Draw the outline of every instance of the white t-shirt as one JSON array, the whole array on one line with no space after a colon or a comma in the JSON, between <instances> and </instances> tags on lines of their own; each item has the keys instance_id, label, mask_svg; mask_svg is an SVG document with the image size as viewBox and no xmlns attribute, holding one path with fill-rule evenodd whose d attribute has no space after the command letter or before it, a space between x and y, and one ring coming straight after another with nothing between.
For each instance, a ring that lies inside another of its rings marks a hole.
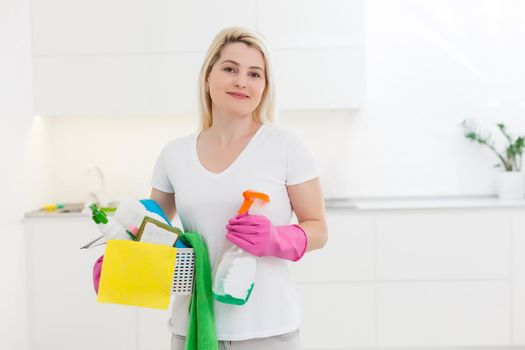
<instances>
[{"instance_id":1,"label":"white t-shirt","mask_svg":"<svg viewBox=\"0 0 525 350\"><path fill-rule=\"evenodd\" d=\"M242 193L248 189L268 194L271 200L267 205L250 209L249 214L265 215L275 226L291 224L292 210L286 187L307 181L319 176L318 162L307 146L292 132L280 126L269 124L262 124L243 151L233 163L221 173L213 173L205 169L199 161L196 150L197 132L169 143L163 149L157 161L151 183L152 187L165 192L175 194L176 208L185 232L199 232L208 247L213 273L223 253L232 244L225 238L227 221L236 215L243 201ZM219 340L242 340L284 334L300 327L300 306L291 275L290 261L271 257L260 257L258 263L254 287L248 302L243 306L230 305L214 301L217 336ZM176 296L173 302L169 328L175 334L186 335L189 305L189 296Z\"/></svg>"}]
</instances>

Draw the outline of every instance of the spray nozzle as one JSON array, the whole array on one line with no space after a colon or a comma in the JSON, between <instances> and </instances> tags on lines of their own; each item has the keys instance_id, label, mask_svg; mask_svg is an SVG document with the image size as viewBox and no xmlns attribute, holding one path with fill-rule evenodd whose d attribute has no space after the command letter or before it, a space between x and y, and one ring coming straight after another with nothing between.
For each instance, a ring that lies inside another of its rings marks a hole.
<instances>
[{"instance_id":1,"label":"spray nozzle","mask_svg":"<svg viewBox=\"0 0 525 350\"><path fill-rule=\"evenodd\" d=\"M269 202L270 200L269 196L267 194L260 192L256 192L251 190L247 190L243 192L244 201L238 211L238 214L242 214L247 213L251 206L254 202L255 200L259 200L263 203L265 204Z\"/></svg>"},{"instance_id":2,"label":"spray nozzle","mask_svg":"<svg viewBox=\"0 0 525 350\"><path fill-rule=\"evenodd\" d=\"M89 206L89 208L92 212L92 220L97 224L101 224L99 223L106 224L107 224L108 221L107 216L104 212L97 207L95 203L91 203Z\"/></svg>"}]
</instances>

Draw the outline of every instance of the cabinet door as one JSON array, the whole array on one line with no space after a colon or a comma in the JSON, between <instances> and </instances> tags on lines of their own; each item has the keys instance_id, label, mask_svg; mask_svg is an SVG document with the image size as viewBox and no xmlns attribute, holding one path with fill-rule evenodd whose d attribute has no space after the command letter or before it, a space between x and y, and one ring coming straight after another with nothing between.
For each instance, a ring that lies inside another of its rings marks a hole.
<instances>
[{"instance_id":1,"label":"cabinet door","mask_svg":"<svg viewBox=\"0 0 525 350\"><path fill-rule=\"evenodd\" d=\"M179 112L196 114L198 111L197 100L198 102L198 78L201 64L204 58L204 53L175 53L169 54L151 56L151 111L154 113L175 113Z\"/></svg>"},{"instance_id":2,"label":"cabinet door","mask_svg":"<svg viewBox=\"0 0 525 350\"><path fill-rule=\"evenodd\" d=\"M355 109L363 106L365 97L365 36L364 32L365 6L362 0L339 1L335 0L311 0L307 1L295 0L284 1L270 0L257 2L257 27L265 36L273 50L278 97L277 102L278 108L284 110L322 109Z\"/></svg>"},{"instance_id":3,"label":"cabinet door","mask_svg":"<svg viewBox=\"0 0 525 350\"><path fill-rule=\"evenodd\" d=\"M372 348L375 342L374 283L332 283L312 284L300 283L297 287L302 307L302 320L300 328L301 348L306 349L327 349Z\"/></svg>"},{"instance_id":4,"label":"cabinet door","mask_svg":"<svg viewBox=\"0 0 525 350\"><path fill-rule=\"evenodd\" d=\"M323 349L361 347L372 347L375 341L374 284L373 264L374 260L374 243L373 218L370 214L330 210L327 214L327 220L329 236L328 243L323 249L307 253L299 262L291 264L303 311L300 332L302 349Z\"/></svg>"},{"instance_id":5,"label":"cabinet door","mask_svg":"<svg viewBox=\"0 0 525 350\"><path fill-rule=\"evenodd\" d=\"M509 299L511 282L475 281L477 282L457 282L377 283L377 298L378 318L377 322L378 342L378 347L414 347L479 346L510 345L511 338L510 331L510 306Z\"/></svg>"},{"instance_id":6,"label":"cabinet door","mask_svg":"<svg viewBox=\"0 0 525 350\"><path fill-rule=\"evenodd\" d=\"M365 0L359 0L289 0L285 1L275 0L257 1L257 22L258 28L274 49L297 48L317 48L363 46L365 39Z\"/></svg>"},{"instance_id":7,"label":"cabinet door","mask_svg":"<svg viewBox=\"0 0 525 350\"><path fill-rule=\"evenodd\" d=\"M96 259L103 254L103 246L87 250L78 249L84 244L99 235L96 227L86 217L57 219L52 218L32 219L26 221L28 270L28 285L30 336L30 349L37 350L67 349L84 350L102 349L112 350L119 349L126 350L136 348L136 311L134 307L98 303L92 281L92 266Z\"/></svg>"},{"instance_id":8,"label":"cabinet door","mask_svg":"<svg viewBox=\"0 0 525 350\"><path fill-rule=\"evenodd\" d=\"M31 0L33 44L33 51L35 55L63 55L102 54L115 53L120 54L132 52L143 52L150 47L150 18L144 14L149 14L149 2L137 0L124 1L106 0L80 1L56 0Z\"/></svg>"},{"instance_id":9,"label":"cabinet door","mask_svg":"<svg viewBox=\"0 0 525 350\"><path fill-rule=\"evenodd\" d=\"M296 282L325 282L374 281L374 243L373 216L365 213L350 213L346 211L328 211L327 216L327 221L329 238L326 246L322 249L309 252L298 262L291 265Z\"/></svg>"},{"instance_id":10,"label":"cabinet door","mask_svg":"<svg viewBox=\"0 0 525 350\"><path fill-rule=\"evenodd\" d=\"M355 47L347 48L313 48L292 50L286 49L274 50L276 82L279 93L277 102L279 109L283 110L322 109L353 109L362 107L364 103L364 52L362 48Z\"/></svg>"},{"instance_id":11,"label":"cabinet door","mask_svg":"<svg viewBox=\"0 0 525 350\"><path fill-rule=\"evenodd\" d=\"M377 274L378 346L476 346L509 345L511 341L510 306L511 279L510 266L510 223L508 213L497 210L458 210L430 210L378 212L376 216L377 242Z\"/></svg>"},{"instance_id":12,"label":"cabinet door","mask_svg":"<svg viewBox=\"0 0 525 350\"><path fill-rule=\"evenodd\" d=\"M149 69L150 59L145 55L106 55L100 56L81 55L79 56L48 56L34 57L34 72L35 110L37 114L54 116L55 115L83 116L90 115L126 115L136 113L150 113L149 83L150 75Z\"/></svg>"},{"instance_id":13,"label":"cabinet door","mask_svg":"<svg viewBox=\"0 0 525 350\"><path fill-rule=\"evenodd\" d=\"M52 116L83 115L113 115L183 113L195 113L197 109L196 85L202 58L218 31L229 26L243 26L260 31L274 49L275 67L278 94L277 107L285 110L361 108L364 103L365 82L364 1L312 0L307 2L296 0L290 2L242 0L188 2L164 0L123 2L114 0L78 3L65 0L35 0L32 8L35 108L37 114Z\"/></svg>"},{"instance_id":14,"label":"cabinet door","mask_svg":"<svg viewBox=\"0 0 525 350\"><path fill-rule=\"evenodd\" d=\"M376 217L377 237L377 277L379 281L396 280L454 280L493 279L506 280L510 279L510 221L507 213L496 210L431 210L378 212Z\"/></svg>"},{"instance_id":15,"label":"cabinet door","mask_svg":"<svg viewBox=\"0 0 525 350\"><path fill-rule=\"evenodd\" d=\"M234 26L242 26L254 29L256 23L255 12L256 0L235 0L217 1L213 0L187 1L153 0L147 2L150 4L151 48L153 52L169 53L182 52L205 52L208 48L216 34L225 27ZM187 86L188 82L179 81L181 88ZM197 75L193 79L197 79Z\"/></svg>"},{"instance_id":16,"label":"cabinet door","mask_svg":"<svg viewBox=\"0 0 525 350\"><path fill-rule=\"evenodd\" d=\"M513 344L525 345L525 216L523 210L515 210L512 214L512 234L513 264L512 305L513 337Z\"/></svg>"}]
</instances>

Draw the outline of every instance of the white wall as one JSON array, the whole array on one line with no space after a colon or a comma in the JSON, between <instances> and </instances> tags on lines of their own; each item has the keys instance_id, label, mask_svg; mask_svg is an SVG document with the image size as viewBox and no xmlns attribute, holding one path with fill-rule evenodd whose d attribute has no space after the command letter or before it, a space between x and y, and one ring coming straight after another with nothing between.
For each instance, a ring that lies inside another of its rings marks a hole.
<instances>
[{"instance_id":1,"label":"white wall","mask_svg":"<svg viewBox=\"0 0 525 350\"><path fill-rule=\"evenodd\" d=\"M25 164L24 159L26 155L34 156L39 153L27 145L38 146L38 140L29 142L28 136L35 131L32 127L33 108L31 54L31 40L29 0L3 0L0 4L0 151L2 166L0 173L0 242L0 275L2 279L0 293L0 349L27 349L27 322L25 302L25 278L23 226L21 221L24 211L42 199L37 184L42 175L36 164L31 168L36 171L35 178L25 182Z\"/></svg>"},{"instance_id":2,"label":"white wall","mask_svg":"<svg viewBox=\"0 0 525 350\"><path fill-rule=\"evenodd\" d=\"M73 118L63 117L44 118L43 123L49 131L46 135L49 143L49 167L57 170L50 174L50 187L54 189L50 194L49 201L73 202L91 200L89 192L97 190L99 183L95 174L86 173L86 169L94 165L100 166L105 176L110 199L118 199L129 196L142 198L149 195L149 182L156 159L162 147L172 139L184 136L197 130L199 117L192 115L188 116L161 116L114 118L97 117L93 118L77 117ZM341 174L330 174L325 170L332 165L329 156L339 144L345 142L341 132L327 141L320 137L318 123L321 118L330 118L334 125L326 128L337 131L348 126L353 113L346 111L320 112L311 111L307 112L289 112L281 116L280 123L297 130L316 152L320 161L324 164L323 169L329 179L336 178L342 182ZM334 190L328 187L329 192Z\"/></svg>"},{"instance_id":3,"label":"white wall","mask_svg":"<svg viewBox=\"0 0 525 350\"><path fill-rule=\"evenodd\" d=\"M483 126L504 121L514 133L525 133L525 90L523 86L525 75L525 40L525 3L517 1L476 0L446 1L371 0L367 2L366 27L366 105L360 111L311 111L282 113L281 123L297 130L321 160L325 193L330 197L469 195L494 194L495 156L486 148L467 142L458 124L465 118L477 118ZM171 139L193 131L197 125L195 116L146 118L90 119L85 118L55 119L47 121L52 131L51 156L56 173L52 178L53 200L86 200L86 179L82 171L91 163L99 163L108 177L108 186L116 197L128 194L140 196L147 195L149 178L156 155L162 146ZM102 142L94 141L97 133L103 123ZM124 156L135 154L131 159Z\"/></svg>"},{"instance_id":4,"label":"white wall","mask_svg":"<svg viewBox=\"0 0 525 350\"><path fill-rule=\"evenodd\" d=\"M377 195L405 196L419 195L491 194L495 191L493 183L495 156L481 146L468 143L463 137L458 123L465 118L478 118L485 123L506 122L513 131L525 134L525 90L523 86L525 67L522 63L525 58L525 3L518 1L477 0L443 1L372 0L367 2L366 40L367 50L367 100L362 114L354 120L348 134L348 146L349 182L354 196Z\"/></svg>"}]
</instances>

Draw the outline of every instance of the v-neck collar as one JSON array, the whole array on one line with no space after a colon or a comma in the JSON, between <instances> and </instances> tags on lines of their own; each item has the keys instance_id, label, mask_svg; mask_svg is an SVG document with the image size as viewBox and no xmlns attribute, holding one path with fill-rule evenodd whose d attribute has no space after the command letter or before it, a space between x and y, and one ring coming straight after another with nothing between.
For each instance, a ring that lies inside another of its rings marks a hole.
<instances>
[{"instance_id":1,"label":"v-neck collar","mask_svg":"<svg viewBox=\"0 0 525 350\"><path fill-rule=\"evenodd\" d=\"M201 169L202 171L210 176L221 176L226 174L231 171L249 150L255 142L261 132L266 126L266 124L262 123L250 140L237 157L226 169L219 173L215 173L210 171L203 166L198 156L197 147L197 142L200 132L196 132L194 135L193 144L193 158L196 163L197 167Z\"/></svg>"}]
</instances>

